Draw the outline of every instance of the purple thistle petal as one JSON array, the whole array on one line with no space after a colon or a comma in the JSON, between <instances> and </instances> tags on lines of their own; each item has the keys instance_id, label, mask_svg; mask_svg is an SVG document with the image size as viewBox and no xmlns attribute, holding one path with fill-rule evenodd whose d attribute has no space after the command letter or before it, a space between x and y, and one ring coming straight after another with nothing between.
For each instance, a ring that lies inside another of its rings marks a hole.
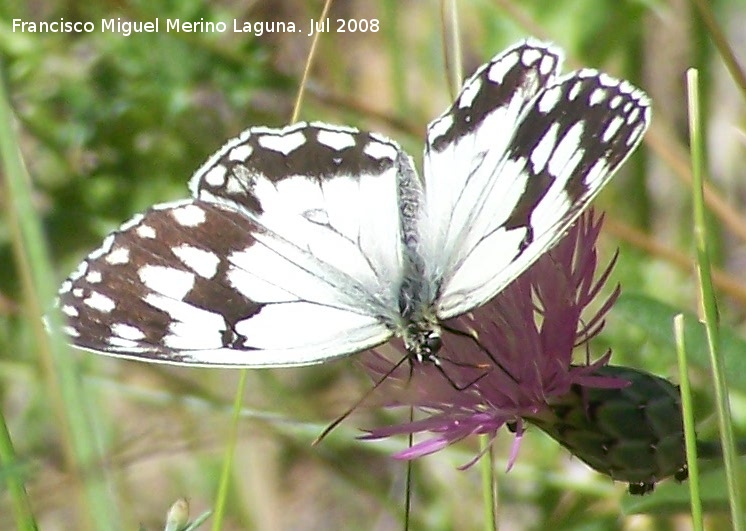
<instances>
[{"instance_id":1,"label":"purple thistle petal","mask_svg":"<svg viewBox=\"0 0 746 531\"><path fill-rule=\"evenodd\" d=\"M516 431L511 449L506 468L506 472L510 471L514 465L517 459L520 448L520 444L522 440L523 435L525 431L522 420L518 420L516 427Z\"/></svg>"},{"instance_id":2,"label":"purple thistle petal","mask_svg":"<svg viewBox=\"0 0 746 531\"><path fill-rule=\"evenodd\" d=\"M490 439L483 449L469 461L463 465L458 467L459 470L465 470L471 467L483 457L490 449L497 436L497 431L491 434ZM514 439L517 440L518 438Z\"/></svg>"}]
</instances>

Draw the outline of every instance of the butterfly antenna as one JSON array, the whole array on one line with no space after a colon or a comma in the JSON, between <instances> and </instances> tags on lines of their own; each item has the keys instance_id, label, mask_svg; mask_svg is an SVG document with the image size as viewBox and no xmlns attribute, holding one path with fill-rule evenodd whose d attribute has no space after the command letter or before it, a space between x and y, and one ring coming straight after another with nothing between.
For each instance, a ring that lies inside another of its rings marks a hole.
<instances>
[{"instance_id":1,"label":"butterfly antenna","mask_svg":"<svg viewBox=\"0 0 746 531\"><path fill-rule=\"evenodd\" d=\"M405 486L404 528L404 531L409 531L410 527L410 520L412 496L413 459L408 459L407 462ZM409 418L410 423L414 422L414 407L410 406ZM413 445L413 432L408 433L408 445L410 449Z\"/></svg>"},{"instance_id":2,"label":"butterfly antenna","mask_svg":"<svg viewBox=\"0 0 746 531\"><path fill-rule=\"evenodd\" d=\"M312 446L319 444L324 438L342 422L370 396L377 388L401 366L403 362L408 360L409 358L405 356L395 364L369 389L350 407L345 412L339 416L323 430L319 436L312 442ZM411 378L411 369L410 371L410 380Z\"/></svg>"}]
</instances>

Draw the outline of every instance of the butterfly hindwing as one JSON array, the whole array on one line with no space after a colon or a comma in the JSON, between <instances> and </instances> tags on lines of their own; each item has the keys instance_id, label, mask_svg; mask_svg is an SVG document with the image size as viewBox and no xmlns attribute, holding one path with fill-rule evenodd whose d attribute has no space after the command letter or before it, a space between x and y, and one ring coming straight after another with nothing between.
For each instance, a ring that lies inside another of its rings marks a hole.
<instances>
[{"instance_id":1,"label":"butterfly hindwing","mask_svg":"<svg viewBox=\"0 0 746 531\"><path fill-rule=\"evenodd\" d=\"M279 238L348 275L351 284L360 284L370 293L377 294L376 304L388 309L395 307L402 266L402 236L400 195L406 188L419 195L418 179L401 180L403 175L415 172L411 160L394 142L379 135L359 131L353 128L317 123L300 123L281 129L251 128L224 146L191 178L190 187L194 196L207 201L225 202L237 205L259 225Z\"/></svg>"},{"instance_id":2,"label":"butterfly hindwing","mask_svg":"<svg viewBox=\"0 0 746 531\"><path fill-rule=\"evenodd\" d=\"M68 319L67 332L78 346L107 354L186 364L258 366L275 366L305 364L342 355L385 341L391 333L379 321L350 304L344 293L329 287L336 279L324 279L313 263L299 259L288 261L261 242L262 236L257 226L243 214L226 207L202 201L186 201L158 206L136 217L110 236L99 250L93 252L61 288L59 305Z\"/></svg>"}]
</instances>

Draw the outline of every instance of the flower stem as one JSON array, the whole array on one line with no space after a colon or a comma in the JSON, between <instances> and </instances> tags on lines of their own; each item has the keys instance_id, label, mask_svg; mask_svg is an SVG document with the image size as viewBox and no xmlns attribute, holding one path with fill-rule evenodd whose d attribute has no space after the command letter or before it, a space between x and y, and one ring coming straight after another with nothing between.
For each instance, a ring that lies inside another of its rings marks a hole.
<instances>
[{"instance_id":1,"label":"flower stem","mask_svg":"<svg viewBox=\"0 0 746 531\"><path fill-rule=\"evenodd\" d=\"M703 191L703 142L701 131L697 70L691 68L687 73L688 98L693 185L694 229L701 297L711 363L721 441L723 446L723 453L733 528L736 531L742 531L744 527L740 489L738 485L738 474L734 438L725 371L720 352L720 342L716 301L713 290L707 241L707 235Z\"/></svg>"},{"instance_id":2,"label":"flower stem","mask_svg":"<svg viewBox=\"0 0 746 531\"><path fill-rule=\"evenodd\" d=\"M692 523L694 531L703 531L703 523L702 504L699 492L699 472L697 454L697 445L690 386L687 369L687 359L684 328L684 316L680 314L674 317L674 333L677 346L681 398L682 404L682 412L684 427L690 497L692 516Z\"/></svg>"},{"instance_id":3,"label":"flower stem","mask_svg":"<svg viewBox=\"0 0 746 531\"><path fill-rule=\"evenodd\" d=\"M248 371L244 369L239 372L239 381L236 392L234 403L233 415L229 437L224 456L218 493L216 498L212 531L220 531L222 527L228 493L230 478L232 474L233 464L238 434L238 427L241 415L244 391L247 378Z\"/></svg>"},{"instance_id":4,"label":"flower stem","mask_svg":"<svg viewBox=\"0 0 746 531\"><path fill-rule=\"evenodd\" d=\"M485 531L495 531L498 529L497 522L497 485L495 479L494 456L492 448L492 438L490 434L483 434L480 438L481 451L486 454L481 461L481 469L482 485L484 505L484 527Z\"/></svg>"}]
</instances>

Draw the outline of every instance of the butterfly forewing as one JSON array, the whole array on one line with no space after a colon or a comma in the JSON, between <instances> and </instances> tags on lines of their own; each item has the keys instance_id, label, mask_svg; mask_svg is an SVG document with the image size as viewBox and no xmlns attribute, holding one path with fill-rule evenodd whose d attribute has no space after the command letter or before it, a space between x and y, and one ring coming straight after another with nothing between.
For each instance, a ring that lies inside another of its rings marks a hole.
<instances>
[{"instance_id":1,"label":"butterfly forewing","mask_svg":"<svg viewBox=\"0 0 746 531\"><path fill-rule=\"evenodd\" d=\"M401 166L412 168L411 159L391 140L354 129L318 123L301 123L281 129L252 128L224 146L191 178L190 187L196 198L239 205L259 225L301 252L307 252L321 263L347 274L350 283L365 286L367 294L377 294L370 302L387 309L395 306L402 267L399 195L404 184L400 182Z\"/></svg>"},{"instance_id":2,"label":"butterfly forewing","mask_svg":"<svg viewBox=\"0 0 746 531\"><path fill-rule=\"evenodd\" d=\"M643 93L628 84L592 70L583 70L553 80L539 90L523 108L512 129L508 145L498 158L494 155L482 155L479 148L462 159L475 162L469 169L465 186L455 185L450 191L445 185L446 175L426 173L427 188L432 181L439 181L440 194L449 194L455 205L446 240L434 248L447 249L448 254L441 259L442 272L431 281L439 286L438 316L443 319L461 314L490 300L559 240L577 217L610 179L619 166L638 145L650 119L649 101ZM442 168L441 153L430 146L426 152L427 168ZM496 131L481 127L471 136L496 135ZM487 143L486 139L468 139L476 147ZM426 204L429 208L432 203L428 192Z\"/></svg>"}]
</instances>

